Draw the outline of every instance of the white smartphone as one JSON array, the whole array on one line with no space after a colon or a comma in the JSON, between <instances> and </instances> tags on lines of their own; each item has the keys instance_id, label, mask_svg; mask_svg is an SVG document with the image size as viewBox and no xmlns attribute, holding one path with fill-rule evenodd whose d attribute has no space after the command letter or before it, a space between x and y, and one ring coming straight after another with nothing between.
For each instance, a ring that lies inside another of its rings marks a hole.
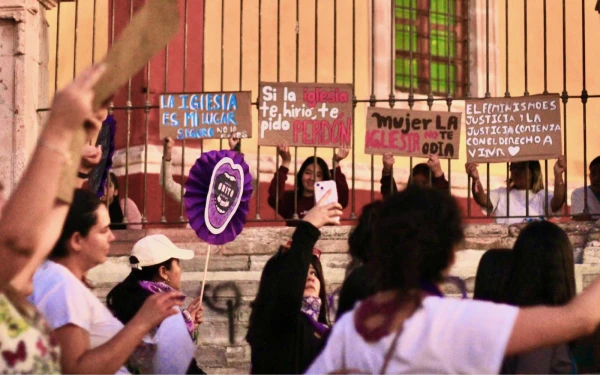
<instances>
[{"instance_id":1,"label":"white smartphone","mask_svg":"<svg viewBox=\"0 0 600 375\"><path fill-rule=\"evenodd\" d=\"M327 200L323 202L324 205L332 203L338 203L338 195L336 182L333 180L328 180L326 181L320 181L315 183L315 188L314 192L315 200L315 204L319 202L325 194L329 191L331 191L331 193L327 199ZM336 220L339 222L339 215Z\"/></svg>"}]
</instances>

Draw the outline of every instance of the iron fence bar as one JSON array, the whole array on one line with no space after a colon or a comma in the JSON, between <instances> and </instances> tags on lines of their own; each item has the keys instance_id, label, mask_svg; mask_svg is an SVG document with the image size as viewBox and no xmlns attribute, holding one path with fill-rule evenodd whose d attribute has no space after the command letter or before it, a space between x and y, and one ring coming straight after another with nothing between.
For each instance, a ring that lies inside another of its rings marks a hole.
<instances>
[{"instance_id":1,"label":"iron fence bar","mask_svg":"<svg viewBox=\"0 0 600 375\"><path fill-rule=\"evenodd\" d=\"M396 102L395 95L395 78L394 74L395 52L395 0L390 0L391 9L390 14L390 85L389 104L390 108L394 108ZM390 172L390 187L389 191L390 197L393 193L395 180L394 181L393 167Z\"/></svg>"},{"instance_id":2,"label":"iron fence bar","mask_svg":"<svg viewBox=\"0 0 600 375\"><path fill-rule=\"evenodd\" d=\"M183 45L184 49L183 56L183 92L187 92L187 68L188 46L188 23L189 5L189 1L185 0L184 5L184 30ZM182 198L180 202L180 213L179 222L185 222L184 209L184 200L185 170L185 154L186 140L184 137L182 140L181 165L181 177L180 194Z\"/></svg>"},{"instance_id":3,"label":"iron fence bar","mask_svg":"<svg viewBox=\"0 0 600 375\"><path fill-rule=\"evenodd\" d=\"M486 87L485 98L491 98L490 87L490 69L489 42L489 24L490 22L489 17L490 9L489 4L489 0L486 0ZM488 208L490 204L491 200L490 181L490 164L486 162L486 186L487 184L486 194L487 198L486 203L487 203L485 208L487 217L490 217L491 213ZM509 192L507 188L507 202L509 199Z\"/></svg>"},{"instance_id":4,"label":"iron fence bar","mask_svg":"<svg viewBox=\"0 0 600 375\"><path fill-rule=\"evenodd\" d=\"M470 48L470 38L471 25L470 27L471 19L471 13L470 0L467 0L467 21L466 42L467 46L466 50L467 60L467 66L470 71L470 64L471 66L470 55L471 55ZM471 177L467 174L467 216L471 218L471 190L472 184ZM466 97L469 98L471 97L471 90L470 73L468 70L467 77L467 84Z\"/></svg>"},{"instance_id":5,"label":"iron fence bar","mask_svg":"<svg viewBox=\"0 0 600 375\"><path fill-rule=\"evenodd\" d=\"M524 96L529 96L528 85L528 1L524 0L524 81L525 89ZM530 164L527 160L526 180L527 178L526 187L525 197L526 209L526 215L529 216L530 190L530 170L529 168Z\"/></svg>"},{"instance_id":6,"label":"iron fence bar","mask_svg":"<svg viewBox=\"0 0 600 375\"><path fill-rule=\"evenodd\" d=\"M60 23L61 5L62 1L59 1L57 5L57 15L56 19L57 19L56 25L57 23L56 32L56 42L55 63L54 92L58 91L58 73L59 59L60 37ZM113 23L113 28L114 26L114 21Z\"/></svg>"},{"instance_id":7,"label":"iron fence bar","mask_svg":"<svg viewBox=\"0 0 600 375\"><path fill-rule=\"evenodd\" d=\"M95 62L95 57L96 37L96 33L97 13L97 0L93 0L93 10L92 31L92 64L96 63Z\"/></svg>"},{"instance_id":8,"label":"iron fence bar","mask_svg":"<svg viewBox=\"0 0 600 375\"><path fill-rule=\"evenodd\" d=\"M562 29L563 41L562 45L563 59L563 90L561 94L561 98L563 103L563 135L564 139L563 142L564 154L567 158L567 104L569 97L567 91L567 81L566 76L567 72L566 53L566 0L562 0ZM568 173L565 173L564 180L565 186L565 190L568 185ZM566 206L563 212L567 212Z\"/></svg>"},{"instance_id":9,"label":"iron fence bar","mask_svg":"<svg viewBox=\"0 0 600 375\"><path fill-rule=\"evenodd\" d=\"M74 34L73 57L73 79L76 77L77 73L77 52L79 24L79 0L75 0L75 5L74 28Z\"/></svg>"},{"instance_id":10,"label":"iron fence bar","mask_svg":"<svg viewBox=\"0 0 600 375\"><path fill-rule=\"evenodd\" d=\"M588 96L586 82L586 50L585 52L586 42L585 32L586 26L585 19L586 11L585 0L582 0L582 23L581 21L582 29L582 93L581 98L582 102L583 128L583 148L584 174L583 172L584 180L583 186L584 196L584 208L583 213L589 215L590 211L588 203L587 172L587 102Z\"/></svg>"},{"instance_id":11,"label":"iron fence bar","mask_svg":"<svg viewBox=\"0 0 600 375\"><path fill-rule=\"evenodd\" d=\"M371 90L370 99L375 99L375 40L375 0L371 0L371 70ZM374 201L374 155L370 155L371 186L370 189L370 202ZM371 101L370 107L375 107L375 102Z\"/></svg>"},{"instance_id":12,"label":"iron fence bar","mask_svg":"<svg viewBox=\"0 0 600 375\"><path fill-rule=\"evenodd\" d=\"M258 94L256 104L257 109L259 108L260 92L260 83L262 76L261 66L262 64L262 0L259 0L258 5L259 24L258 37L258 72L257 76L258 80L257 91ZM256 196L256 210L255 219L258 220L260 219L260 189L257 189ZM260 187L260 150L261 146L257 144L257 180ZM280 177L278 171L276 171L278 180Z\"/></svg>"},{"instance_id":13,"label":"iron fence bar","mask_svg":"<svg viewBox=\"0 0 600 375\"><path fill-rule=\"evenodd\" d=\"M127 214L128 214L129 182L129 156L131 136L131 119L132 109L131 111L132 103L131 99L132 83L132 79L129 77L127 87L126 117L127 120L126 125L126 132L125 173L125 197L123 217L123 223L128 223ZM133 0L130 0L130 10L129 21L131 22L133 15Z\"/></svg>"},{"instance_id":14,"label":"iron fence bar","mask_svg":"<svg viewBox=\"0 0 600 375\"><path fill-rule=\"evenodd\" d=\"M490 61L489 54L489 24L490 22L489 17L490 11L489 0L486 0L486 29L486 48L485 52L486 58L486 87L485 98L491 98L490 87L490 70L489 59ZM489 195L489 188L488 193ZM489 201L489 196L488 199Z\"/></svg>"},{"instance_id":15,"label":"iron fence bar","mask_svg":"<svg viewBox=\"0 0 600 375\"><path fill-rule=\"evenodd\" d=\"M111 20L110 45L114 45L115 33L115 0L112 0L111 6L112 12L111 16ZM109 106L108 110L111 115L114 113L114 103L112 99L109 104ZM60 6L60 0L59 2L59 8Z\"/></svg>"},{"instance_id":16,"label":"iron fence bar","mask_svg":"<svg viewBox=\"0 0 600 375\"><path fill-rule=\"evenodd\" d=\"M202 51L203 61L206 54L205 44L206 36L205 30L206 20L206 5L207 1L205 0L203 2L203 34ZM205 85L205 65L203 62L202 67L202 90L206 92ZM200 140L200 155L201 157L204 151L204 140L202 137Z\"/></svg>"},{"instance_id":17,"label":"iron fence bar","mask_svg":"<svg viewBox=\"0 0 600 375\"><path fill-rule=\"evenodd\" d=\"M547 0L543 0L543 75L544 87L543 94L548 94L547 85L547 74L548 70L547 63ZM548 216L549 214L548 206L549 188L548 162L546 158L544 161L545 172L545 199L544 203L545 215Z\"/></svg>"},{"instance_id":18,"label":"iron fence bar","mask_svg":"<svg viewBox=\"0 0 600 375\"><path fill-rule=\"evenodd\" d=\"M299 35L300 31L299 24L299 0L296 0L296 26L295 33L296 31L295 42L295 81L299 83ZM291 219L297 220L299 217L297 213L298 207L298 183L297 179L298 169L298 148L296 145L294 148L294 212Z\"/></svg>"},{"instance_id":19,"label":"iron fence bar","mask_svg":"<svg viewBox=\"0 0 600 375\"><path fill-rule=\"evenodd\" d=\"M451 8L450 1L446 2L447 8L447 14L446 18L447 24L447 47L446 45L448 63L447 64L447 93L446 98L447 100L448 112L451 112L453 97L451 91L450 82L451 60L450 44L451 34L450 24L451 12ZM448 167L448 191L451 192L451 159L447 159ZM457 8L459 2L457 0L455 7L455 14L459 12ZM457 68L455 77L459 73ZM453 39L458 40L458 35Z\"/></svg>"},{"instance_id":20,"label":"iron fence bar","mask_svg":"<svg viewBox=\"0 0 600 375\"><path fill-rule=\"evenodd\" d=\"M428 47L428 59L429 65L427 74L429 79L429 91L428 95L427 100L428 111L432 111L432 107L434 103L433 98L433 91L432 70L433 52L431 36L432 30L431 25L431 21L432 11L431 2L429 2L427 10L427 31L428 39L427 43ZM428 177L428 181L429 185L432 185L432 172L429 168ZM411 167L409 181L414 181L413 173ZM438 78L439 76L439 64L436 70ZM438 81L438 90L439 88L439 79Z\"/></svg>"},{"instance_id":21,"label":"iron fence bar","mask_svg":"<svg viewBox=\"0 0 600 375\"><path fill-rule=\"evenodd\" d=\"M333 79L334 83L337 83L337 0L334 0L333 9ZM334 147L332 150L332 160L336 161L335 160L336 151ZM336 169L337 168L333 168L332 178L335 182ZM354 133L354 124L352 130Z\"/></svg>"},{"instance_id":22,"label":"iron fence bar","mask_svg":"<svg viewBox=\"0 0 600 375\"><path fill-rule=\"evenodd\" d=\"M150 82L151 78L150 71L151 66L149 61L146 65L146 78L145 99L145 103L146 107L144 112L145 114L144 118L145 124L144 147L144 162L143 185L143 204L142 219L142 223L147 223L147 193L148 157L149 135L149 128L150 98Z\"/></svg>"},{"instance_id":23,"label":"iron fence bar","mask_svg":"<svg viewBox=\"0 0 600 375\"><path fill-rule=\"evenodd\" d=\"M509 0L506 0L505 5L505 61L505 86L506 84L505 93L505 97L510 99L511 95L509 89L509 33L509 16L508 18L509 10ZM510 216L510 194L507 187L507 197L506 202L507 208L506 213ZM506 162L506 180L508 184L510 177L510 163Z\"/></svg>"},{"instance_id":24,"label":"iron fence bar","mask_svg":"<svg viewBox=\"0 0 600 375\"><path fill-rule=\"evenodd\" d=\"M314 82L317 83L318 81L318 30L319 32L318 23L318 0L315 0L315 9L314 7L315 20L314 45L314 49L315 53L314 58ZM313 181L316 182L317 165L317 147L313 147L313 152L314 156L313 160L314 164L313 173ZM323 170L322 173L326 173Z\"/></svg>"},{"instance_id":25,"label":"iron fence bar","mask_svg":"<svg viewBox=\"0 0 600 375\"><path fill-rule=\"evenodd\" d=\"M413 27L415 27L416 22L414 22L413 17L413 1L411 0L409 3L409 90L408 101L409 109L412 110L414 103L414 98L413 75L414 75L413 68ZM412 171L412 157L410 157L410 161L411 169Z\"/></svg>"},{"instance_id":26,"label":"iron fence bar","mask_svg":"<svg viewBox=\"0 0 600 375\"><path fill-rule=\"evenodd\" d=\"M240 40L239 47L239 54L240 58L239 63L239 91L243 91L243 15L244 9L243 4L243 0L240 0L240 32L239 36ZM240 153L242 153L242 139L238 138L239 147L238 148ZM257 184L257 191L260 185Z\"/></svg>"},{"instance_id":27,"label":"iron fence bar","mask_svg":"<svg viewBox=\"0 0 600 375\"><path fill-rule=\"evenodd\" d=\"M161 177L162 179L162 188L161 213L161 217L160 222L163 223L167 221L165 213L166 203L166 175L165 171L166 167L166 161L164 160L164 156L166 149L166 140L161 140L163 143L163 155L161 163L161 167L163 172ZM168 92L168 85L169 49L169 43L165 48L165 54L164 87L164 92ZM172 163L172 154L170 163Z\"/></svg>"},{"instance_id":28,"label":"iron fence bar","mask_svg":"<svg viewBox=\"0 0 600 375\"><path fill-rule=\"evenodd\" d=\"M222 0L221 3L221 51L221 55L220 88L221 91L224 91L224 53L225 37L224 33L225 11L225 0ZM223 150L223 138L219 138L219 144L220 150Z\"/></svg>"},{"instance_id":29,"label":"iron fence bar","mask_svg":"<svg viewBox=\"0 0 600 375\"><path fill-rule=\"evenodd\" d=\"M354 99L353 104L364 103L389 103L389 98L383 98L374 100L368 99ZM123 106L113 106L111 110L124 110L128 109L137 110L146 110L146 105L132 105L131 107ZM418 102L426 102L430 100L426 98L409 100L410 99L402 99L396 98L395 102L414 104ZM487 99L484 97L458 97L453 99L453 101L463 101L471 99ZM585 99L596 99L600 98L600 94L588 94ZM434 97L432 101L435 102L446 102L447 98L443 97L439 98ZM38 108L35 112L47 112L51 110L50 106L45 108ZM567 99L581 99L584 98L580 95L572 96L574 95L567 95ZM149 105L148 109L159 109L159 105ZM252 105L256 105L256 102L251 102ZM564 96L561 92L560 97Z\"/></svg>"},{"instance_id":30,"label":"iron fence bar","mask_svg":"<svg viewBox=\"0 0 600 375\"><path fill-rule=\"evenodd\" d=\"M280 0L277 0L277 69L276 67L277 82L280 82L280 27L281 22L280 11L281 13L280 4ZM280 167L278 151L277 146L275 150L276 171L277 175L277 179L275 188L275 209L274 216L276 219L279 211L279 199L281 192L280 193L279 183L281 176L279 172ZM285 191L285 184L284 189Z\"/></svg>"},{"instance_id":31,"label":"iron fence bar","mask_svg":"<svg viewBox=\"0 0 600 375\"><path fill-rule=\"evenodd\" d=\"M353 122L355 122L356 106L356 98L355 85L356 79L355 75L356 69L356 6L356 0L352 0L352 80L353 116ZM355 160L356 138L356 132L352 130L351 138L352 136L352 178L351 182L352 188L352 195L351 212L350 219L356 219L355 202L355 183L356 175Z\"/></svg>"}]
</instances>

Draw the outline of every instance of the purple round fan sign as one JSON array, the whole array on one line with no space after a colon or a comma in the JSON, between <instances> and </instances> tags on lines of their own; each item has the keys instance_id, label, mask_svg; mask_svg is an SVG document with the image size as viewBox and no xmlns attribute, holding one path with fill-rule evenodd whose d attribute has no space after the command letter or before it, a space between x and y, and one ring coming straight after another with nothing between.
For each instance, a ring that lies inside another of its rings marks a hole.
<instances>
[{"instance_id":1,"label":"purple round fan sign","mask_svg":"<svg viewBox=\"0 0 600 375\"><path fill-rule=\"evenodd\" d=\"M190 224L200 238L211 244L222 244L232 241L243 229L248 211L250 198L252 193L252 178L249 172L249 168L241 155L233 151L213 151L202 154L190 171L189 177L186 183L185 204Z\"/></svg>"}]
</instances>

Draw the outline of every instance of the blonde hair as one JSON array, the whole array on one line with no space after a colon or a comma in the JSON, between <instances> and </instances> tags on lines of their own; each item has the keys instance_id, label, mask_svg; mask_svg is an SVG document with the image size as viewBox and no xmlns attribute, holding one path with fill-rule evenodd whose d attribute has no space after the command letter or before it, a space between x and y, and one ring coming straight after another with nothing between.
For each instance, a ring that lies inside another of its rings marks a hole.
<instances>
[{"instance_id":1,"label":"blonde hair","mask_svg":"<svg viewBox=\"0 0 600 375\"><path fill-rule=\"evenodd\" d=\"M529 170L529 176L530 180L528 184L529 189L536 193L544 189L544 179L542 174L540 162L536 160L531 160L533 161L528 161L511 163L511 167L514 164L526 164ZM508 190L514 189L514 182L510 178L507 182Z\"/></svg>"}]
</instances>

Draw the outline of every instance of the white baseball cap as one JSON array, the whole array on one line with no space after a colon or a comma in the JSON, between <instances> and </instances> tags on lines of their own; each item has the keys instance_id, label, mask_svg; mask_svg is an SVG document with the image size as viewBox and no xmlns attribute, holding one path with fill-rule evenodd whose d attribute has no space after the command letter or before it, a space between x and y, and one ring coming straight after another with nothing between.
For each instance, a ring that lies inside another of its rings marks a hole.
<instances>
[{"instance_id":1,"label":"white baseball cap","mask_svg":"<svg viewBox=\"0 0 600 375\"><path fill-rule=\"evenodd\" d=\"M131 266L140 267L145 267L159 264L173 258L185 260L193 259L195 253L191 250L181 249L174 245L165 235L159 234L147 236L139 240L133 247L131 254L131 256L135 256L139 262Z\"/></svg>"}]
</instances>

